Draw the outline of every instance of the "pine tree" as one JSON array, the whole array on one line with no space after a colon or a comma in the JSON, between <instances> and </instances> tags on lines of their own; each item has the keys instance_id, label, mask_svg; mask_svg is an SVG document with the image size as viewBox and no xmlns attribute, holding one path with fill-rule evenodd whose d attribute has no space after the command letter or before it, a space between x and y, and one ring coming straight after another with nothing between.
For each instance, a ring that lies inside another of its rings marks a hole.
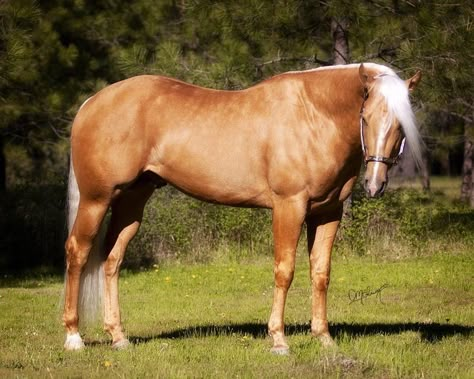
<instances>
[{"instance_id":1,"label":"pine tree","mask_svg":"<svg viewBox=\"0 0 474 379\"><path fill-rule=\"evenodd\" d=\"M474 198L474 187L472 183L472 153L469 148L474 143L474 89L472 83L474 72L472 65L474 57L474 8L471 1L462 1L457 3L429 2L423 2L419 6L409 29L412 33L412 38L405 41L401 57L401 62L416 62L426 74L422 94L427 104L426 108L430 112L440 111L448 115L460 125L457 140L464 138L463 184L461 198L467 201ZM437 130L430 130L430 134L436 136ZM445 145L449 141L440 141ZM470 201L474 208L474 200Z\"/></svg>"},{"instance_id":2,"label":"pine tree","mask_svg":"<svg viewBox=\"0 0 474 379\"><path fill-rule=\"evenodd\" d=\"M46 173L56 172L66 162L67 136L71 121L80 104L89 96L109 83L142 73L163 74L213 88L240 89L281 71L306 69L335 62L333 33L343 26L338 35L345 45L344 62L374 61L391 65L404 77L411 75L417 69L422 69L424 76L420 90L414 93L416 101L427 115L440 111L458 116L457 120L463 120L456 133L465 136L466 143L472 139L472 72L473 44L472 21L474 17L471 2L466 0L453 4L443 1L404 2L389 0L354 2L344 0L322 1L218 0L169 0L157 2L146 0L129 1L119 0L104 3L63 0L39 1L1 1L0 60L0 143L24 149L33 160L30 165ZM438 145L448 146L448 140L433 128L429 118L425 117L423 134L431 139L436 138ZM0 168L0 187L3 174Z\"/></svg>"},{"instance_id":3,"label":"pine tree","mask_svg":"<svg viewBox=\"0 0 474 379\"><path fill-rule=\"evenodd\" d=\"M24 86L37 77L38 73L33 61L34 52L32 41L31 28L37 23L39 15L38 10L33 1L23 1L19 2L7 1L1 1L0 6L0 49L0 191L4 191L6 187L6 168L5 145L9 137L16 134L17 130L11 126L16 122L21 122L22 115L30 109L32 101Z\"/></svg>"}]
</instances>

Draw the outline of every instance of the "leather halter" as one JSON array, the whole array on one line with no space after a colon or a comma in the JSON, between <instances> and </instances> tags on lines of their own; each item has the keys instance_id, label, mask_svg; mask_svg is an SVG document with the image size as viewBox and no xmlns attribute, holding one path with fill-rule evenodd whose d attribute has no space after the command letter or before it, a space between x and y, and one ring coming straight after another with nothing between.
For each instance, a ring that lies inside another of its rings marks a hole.
<instances>
[{"instance_id":1,"label":"leather halter","mask_svg":"<svg viewBox=\"0 0 474 379\"><path fill-rule=\"evenodd\" d=\"M360 131L361 145L364 158L364 164L366 167L369 162L378 162L383 163L389 165L396 165L398 162L404 150L406 138L404 137L401 143L399 152L396 157L392 158L393 157L388 157L373 155L368 155L368 151L366 147L364 133L364 126L366 123L364 117L364 112L365 108L364 107L365 103L369 96L368 90L364 87L364 99L361 107L360 114Z\"/></svg>"}]
</instances>

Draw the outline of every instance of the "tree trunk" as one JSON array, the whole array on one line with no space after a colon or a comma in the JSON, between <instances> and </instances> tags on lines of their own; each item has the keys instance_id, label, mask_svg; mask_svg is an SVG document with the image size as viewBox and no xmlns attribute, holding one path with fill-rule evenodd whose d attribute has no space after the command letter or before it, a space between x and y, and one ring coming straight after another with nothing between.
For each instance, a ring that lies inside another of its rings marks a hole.
<instances>
[{"instance_id":1,"label":"tree trunk","mask_svg":"<svg viewBox=\"0 0 474 379\"><path fill-rule=\"evenodd\" d=\"M4 192L6 189L6 161L4 149L4 139L0 134L0 192Z\"/></svg>"},{"instance_id":2,"label":"tree trunk","mask_svg":"<svg viewBox=\"0 0 474 379\"><path fill-rule=\"evenodd\" d=\"M431 161L431 155L430 153L427 149L423 152L422 157L421 177L422 183L422 187L423 191L428 192L430 191L431 187L430 179L431 171L430 173Z\"/></svg>"},{"instance_id":3,"label":"tree trunk","mask_svg":"<svg viewBox=\"0 0 474 379\"><path fill-rule=\"evenodd\" d=\"M349 23L348 19L342 18L333 18L331 22L331 31L333 39L334 44L333 51L333 64L337 65L342 64L346 64L350 62L350 53L348 41L348 33Z\"/></svg>"},{"instance_id":4,"label":"tree trunk","mask_svg":"<svg viewBox=\"0 0 474 379\"><path fill-rule=\"evenodd\" d=\"M474 209L474 191L473 189L474 185L473 164L474 146L473 139L469 132L473 125L465 124L464 137L464 154L462 176L463 180L461 188L461 200L470 204Z\"/></svg>"},{"instance_id":5,"label":"tree trunk","mask_svg":"<svg viewBox=\"0 0 474 379\"><path fill-rule=\"evenodd\" d=\"M471 173L471 184L470 201L469 199L470 207L473 208L474 208L474 174ZM472 150L474 149L471 149L471 153L472 155ZM472 164L472 158L471 160L471 166ZM472 144L471 145L472 147Z\"/></svg>"}]
</instances>

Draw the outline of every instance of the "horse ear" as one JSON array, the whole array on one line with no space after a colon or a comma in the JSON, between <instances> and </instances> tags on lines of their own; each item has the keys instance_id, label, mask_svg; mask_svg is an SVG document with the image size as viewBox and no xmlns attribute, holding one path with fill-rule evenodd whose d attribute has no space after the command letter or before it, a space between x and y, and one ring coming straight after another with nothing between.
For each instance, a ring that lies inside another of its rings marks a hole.
<instances>
[{"instance_id":1,"label":"horse ear","mask_svg":"<svg viewBox=\"0 0 474 379\"><path fill-rule=\"evenodd\" d=\"M422 76L421 71L417 71L415 75L412 78L408 79L405 81L409 91L411 92L412 91L417 87L420 81Z\"/></svg>"}]
</instances>

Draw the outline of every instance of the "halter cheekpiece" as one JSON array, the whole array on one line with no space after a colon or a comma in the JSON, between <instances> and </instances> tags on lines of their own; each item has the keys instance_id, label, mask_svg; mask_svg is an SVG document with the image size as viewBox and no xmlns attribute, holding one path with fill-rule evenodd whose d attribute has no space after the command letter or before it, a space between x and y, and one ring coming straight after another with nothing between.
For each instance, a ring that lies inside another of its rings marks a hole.
<instances>
[{"instance_id":1,"label":"halter cheekpiece","mask_svg":"<svg viewBox=\"0 0 474 379\"><path fill-rule=\"evenodd\" d=\"M361 145L364 158L364 164L366 167L369 162L378 162L383 163L389 165L396 165L398 162L404 150L406 138L404 137L401 143L399 152L395 158L373 155L368 155L368 151L366 147L364 133L364 127L366 123L364 117L365 103L369 96L369 92L368 92L367 88L364 88L364 99L360 111L360 131Z\"/></svg>"}]
</instances>

